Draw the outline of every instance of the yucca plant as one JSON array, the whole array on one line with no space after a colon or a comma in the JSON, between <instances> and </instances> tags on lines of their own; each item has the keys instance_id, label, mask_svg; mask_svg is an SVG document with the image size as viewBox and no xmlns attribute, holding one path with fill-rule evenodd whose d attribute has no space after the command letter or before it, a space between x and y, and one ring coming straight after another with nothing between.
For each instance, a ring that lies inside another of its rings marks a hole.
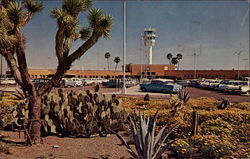
<instances>
[{"instance_id":1,"label":"yucca plant","mask_svg":"<svg viewBox=\"0 0 250 159\"><path fill-rule=\"evenodd\" d=\"M139 115L139 123L136 122L136 118L135 115L131 115L129 119L131 133L132 133L136 151L133 150L121 135L113 131L113 132L121 141L126 147L128 152L129 152L134 159L159 159L164 152L168 147L171 144L166 142L170 134L174 129L176 126L169 131L167 131L167 126L163 127L155 137L155 133L156 120L158 112L156 112L157 113L153 116L149 116L147 119L144 115Z\"/></svg>"}]
</instances>

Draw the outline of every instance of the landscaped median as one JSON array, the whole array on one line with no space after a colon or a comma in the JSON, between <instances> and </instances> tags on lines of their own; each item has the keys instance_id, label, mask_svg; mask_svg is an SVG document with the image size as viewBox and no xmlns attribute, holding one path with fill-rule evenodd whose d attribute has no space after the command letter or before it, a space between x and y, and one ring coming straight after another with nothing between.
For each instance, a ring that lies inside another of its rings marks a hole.
<instances>
[{"instance_id":1,"label":"landscaped median","mask_svg":"<svg viewBox=\"0 0 250 159\"><path fill-rule=\"evenodd\" d=\"M147 116L154 115L158 110L158 117L156 123L156 135L160 129L167 125L167 130L174 128L167 141L169 145L167 151L168 156L174 158L213 158L217 159L222 158L246 158L250 157L250 106L248 102L236 103L230 103L224 102L224 107L220 107L222 102L213 98L199 97L201 98L190 98L187 102L183 102L179 105L180 100L175 95L170 99L149 99L149 101L145 101L141 98L133 97L129 97L121 95L116 96L102 94L97 92L89 91L83 91L64 93L59 91L57 94L50 94L43 98L42 114L42 118L44 122L42 129L44 135L52 135L68 137L91 137L96 135L105 136L112 130L118 131L118 129L127 132L129 143L134 143L133 139L130 135L128 128L128 122L124 121L126 117L126 113L131 114L133 113ZM10 128L9 125L14 124L14 128L22 125L14 118L27 118L28 104L27 99L17 94L3 93L0 102L1 106L0 117L2 129ZM8 152L8 144L1 143L1 152ZM3 140L2 136L0 139Z\"/></svg>"}]
</instances>

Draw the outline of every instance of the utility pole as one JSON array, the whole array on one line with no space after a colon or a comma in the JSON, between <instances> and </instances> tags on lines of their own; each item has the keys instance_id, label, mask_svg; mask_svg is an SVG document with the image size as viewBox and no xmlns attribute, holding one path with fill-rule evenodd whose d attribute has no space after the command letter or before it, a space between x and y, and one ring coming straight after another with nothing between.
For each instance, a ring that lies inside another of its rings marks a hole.
<instances>
[{"instance_id":1,"label":"utility pole","mask_svg":"<svg viewBox=\"0 0 250 159\"><path fill-rule=\"evenodd\" d=\"M127 4L126 0L124 0L123 7L123 83L122 94L126 94L126 82L125 84L126 80L125 82L126 75L125 77L126 65L126 45L127 39L126 34L127 36L126 29L126 25L127 19L126 14L127 14L126 12L127 8Z\"/></svg>"},{"instance_id":2,"label":"utility pole","mask_svg":"<svg viewBox=\"0 0 250 159\"><path fill-rule=\"evenodd\" d=\"M200 51L197 55L195 47L194 49L194 53L191 55L186 55L189 56L193 56L194 58L194 78L195 80L197 75L196 64L196 58L197 56L201 56L202 52L202 48L200 43L200 48L199 49Z\"/></svg>"},{"instance_id":3,"label":"utility pole","mask_svg":"<svg viewBox=\"0 0 250 159\"><path fill-rule=\"evenodd\" d=\"M240 63L240 56L242 52L241 50L238 52L233 53L236 55L237 55L238 65L238 71L237 75L238 79L237 77L238 81L240 78L240 73L239 69Z\"/></svg>"}]
</instances>

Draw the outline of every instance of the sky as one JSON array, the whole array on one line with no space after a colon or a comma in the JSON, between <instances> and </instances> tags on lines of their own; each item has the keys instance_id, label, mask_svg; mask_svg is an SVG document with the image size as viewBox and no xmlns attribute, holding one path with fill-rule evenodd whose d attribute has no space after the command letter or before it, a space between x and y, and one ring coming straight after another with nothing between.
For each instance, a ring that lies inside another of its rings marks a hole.
<instances>
[{"instance_id":1,"label":"sky","mask_svg":"<svg viewBox=\"0 0 250 159\"><path fill-rule=\"evenodd\" d=\"M168 64L169 62L166 57L167 53L171 53L175 55L182 52L183 58L180 62L180 69L194 69L194 50L198 53L201 45L201 54L196 57L196 69L237 69L237 57L234 53L242 50L240 58L240 69L249 69L249 3L245 1L166 1L162 0L158 1L129 0L127 3L127 54L126 63L132 63L137 64L146 62L145 55L145 47L142 39L142 35L145 28L151 27L156 29L157 38L155 47L153 49L153 64ZM56 68L57 64L54 47L55 35L57 27L56 21L49 16L49 11L60 6L61 1L46 0L48 1L43 1L44 9L41 13L37 14L24 29L23 32L27 39L27 57L29 68ZM107 52L111 53L110 63L113 70L116 64L112 60L117 56L121 58L118 68L120 71L123 61L123 1L116 0L94 1L93 8L101 8L106 13L114 16L114 25L111 34L111 38L107 39L102 38L78 60L73 63L72 69L95 70L100 70L107 69L107 62L103 55ZM83 26L89 26L86 17L87 12L80 16L80 24ZM73 46L71 53L84 42L79 40Z\"/></svg>"}]
</instances>

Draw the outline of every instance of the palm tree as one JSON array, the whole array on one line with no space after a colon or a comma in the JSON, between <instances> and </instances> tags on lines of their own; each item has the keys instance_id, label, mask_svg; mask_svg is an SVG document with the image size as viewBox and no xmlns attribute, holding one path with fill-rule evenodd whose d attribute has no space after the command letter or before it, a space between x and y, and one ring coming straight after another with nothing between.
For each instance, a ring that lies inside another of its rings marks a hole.
<instances>
[{"instance_id":1,"label":"palm tree","mask_svg":"<svg viewBox=\"0 0 250 159\"><path fill-rule=\"evenodd\" d=\"M29 118L33 121L31 125L31 131L30 135L32 140L31 142L38 145L41 141L40 129L41 131L41 104L43 95L50 92L54 86L59 83L66 71L70 69L74 61L86 53L91 47L97 43L98 39L102 37L107 38L109 37L113 24L113 17L109 15L104 14L101 9L91 9L92 0L62 0L62 4L60 8L57 8L51 11L51 16L57 21L57 29L55 37L55 50L58 63L57 70L51 79L41 87L37 89L31 80L28 68L26 57L25 43L26 39L23 34L23 28L32 18L35 14L43 9L42 3L38 0L23 0L23 3L19 3L19 0L0 0L0 53L6 60L12 76L14 77L16 81L21 87L25 95L29 101ZM85 15L80 13L88 12L87 16L88 24L90 26L80 28L79 19L78 15ZM70 52L73 43L79 39L83 40L75 51Z\"/></svg>"},{"instance_id":2,"label":"palm tree","mask_svg":"<svg viewBox=\"0 0 250 159\"><path fill-rule=\"evenodd\" d=\"M178 61L178 71L179 69L180 61L182 58L182 54L178 53L176 57L177 57Z\"/></svg>"},{"instance_id":3,"label":"palm tree","mask_svg":"<svg viewBox=\"0 0 250 159\"><path fill-rule=\"evenodd\" d=\"M119 57L115 57L114 61L116 64L115 68L115 72L116 72L117 66L120 61L120 58Z\"/></svg>"},{"instance_id":4,"label":"palm tree","mask_svg":"<svg viewBox=\"0 0 250 159\"><path fill-rule=\"evenodd\" d=\"M109 59L111 56L112 55L108 52L105 53L105 58L107 59L108 71L109 69Z\"/></svg>"},{"instance_id":5,"label":"palm tree","mask_svg":"<svg viewBox=\"0 0 250 159\"><path fill-rule=\"evenodd\" d=\"M171 61L172 64L175 65L179 62L178 61L177 57L173 57Z\"/></svg>"},{"instance_id":6,"label":"palm tree","mask_svg":"<svg viewBox=\"0 0 250 159\"><path fill-rule=\"evenodd\" d=\"M173 57L172 53L168 53L167 56L166 56L169 61L170 65L171 63L172 57Z\"/></svg>"}]
</instances>

